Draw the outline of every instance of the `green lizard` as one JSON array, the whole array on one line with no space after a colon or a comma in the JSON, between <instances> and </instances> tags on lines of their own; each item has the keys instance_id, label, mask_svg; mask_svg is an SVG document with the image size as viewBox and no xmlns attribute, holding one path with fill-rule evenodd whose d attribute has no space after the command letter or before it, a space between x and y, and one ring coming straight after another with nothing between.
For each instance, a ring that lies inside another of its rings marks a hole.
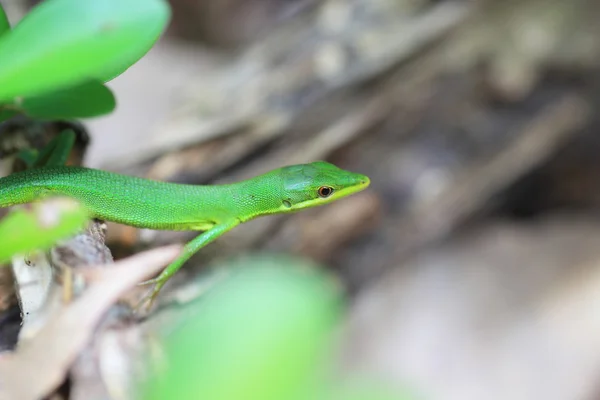
<instances>
[{"instance_id":1,"label":"green lizard","mask_svg":"<svg viewBox=\"0 0 600 400\"><path fill-rule=\"evenodd\" d=\"M143 283L155 285L148 299L150 306L163 285L197 251L239 224L264 215L288 213L329 203L364 189L369 185L369 178L363 175L346 171L326 162L318 162L283 167L253 178L236 183L220 185L189 185L155 181L93 169L60 165L68 153L62 145L58 161L45 154L51 161L48 165L19 172L0 179L0 208L35 201L44 197L61 195L73 198L82 203L92 217L141 228L164 230L195 230L204 232L188 243L179 257L156 278Z\"/></svg>"}]
</instances>

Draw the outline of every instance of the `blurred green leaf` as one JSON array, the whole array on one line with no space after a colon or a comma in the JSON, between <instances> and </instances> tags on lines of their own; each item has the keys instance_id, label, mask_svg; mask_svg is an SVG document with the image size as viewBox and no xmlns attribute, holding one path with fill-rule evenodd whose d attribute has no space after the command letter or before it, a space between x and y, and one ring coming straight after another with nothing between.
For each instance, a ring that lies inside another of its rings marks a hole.
<instances>
[{"instance_id":1,"label":"blurred green leaf","mask_svg":"<svg viewBox=\"0 0 600 400\"><path fill-rule=\"evenodd\" d=\"M4 263L10 260L14 255L26 253L37 250L44 250L53 246L58 240L67 238L85 227L88 220L88 216L85 210L76 201L69 199L53 199L44 202L32 204L30 208L13 211L0 221L0 263Z\"/></svg>"},{"instance_id":2,"label":"blurred green leaf","mask_svg":"<svg viewBox=\"0 0 600 400\"><path fill-rule=\"evenodd\" d=\"M150 49L164 29L170 16L169 4L164 0L112 0L92 1L70 0L47 0L37 6L10 32L0 37L0 101L6 101L18 96L38 95L93 79L105 82L119 75L140 58Z\"/></svg>"},{"instance_id":3,"label":"blurred green leaf","mask_svg":"<svg viewBox=\"0 0 600 400\"><path fill-rule=\"evenodd\" d=\"M7 32L10 31L10 24L4 9L0 3L0 36L1 36Z\"/></svg>"},{"instance_id":4,"label":"blurred green leaf","mask_svg":"<svg viewBox=\"0 0 600 400\"><path fill-rule=\"evenodd\" d=\"M196 399L251 400L314 399L315 391L320 385L329 351L331 333L339 321L341 308L341 294L338 286L315 267L299 260L281 257L264 257L241 260L236 271L203 297L194 315L187 315L184 324L169 336L166 348L166 370L151 379L142 399L163 399L172 398L180 400Z\"/></svg>"},{"instance_id":5,"label":"blurred green leaf","mask_svg":"<svg viewBox=\"0 0 600 400\"><path fill-rule=\"evenodd\" d=\"M97 116L109 113L114 110L116 103L115 97L109 88L100 82L96 81L91 81L71 88L63 89L41 95L24 98L21 103L21 107L25 113L34 118L59 119L84 118Z\"/></svg>"}]
</instances>

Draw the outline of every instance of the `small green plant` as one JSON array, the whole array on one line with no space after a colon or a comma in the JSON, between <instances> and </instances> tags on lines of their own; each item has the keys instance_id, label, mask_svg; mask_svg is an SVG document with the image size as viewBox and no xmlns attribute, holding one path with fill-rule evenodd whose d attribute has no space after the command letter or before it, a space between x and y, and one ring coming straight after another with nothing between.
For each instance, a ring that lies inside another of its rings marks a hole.
<instances>
[{"instance_id":1,"label":"small green plant","mask_svg":"<svg viewBox=\"0 0 600 400\"><path fill-rule=\"evenodd\" d=\"M163 31L170 17L170 8L165 0L112 0L92 1L70 0L47 0L33 9L11 30L4 11L0 5L0 122L18 113L23 113L35 118L50 119L63 119L93 117L111 112L115 107L115 98L105 84L123 72L142 57L153 45Z\"/></svg>"}]
</instances>

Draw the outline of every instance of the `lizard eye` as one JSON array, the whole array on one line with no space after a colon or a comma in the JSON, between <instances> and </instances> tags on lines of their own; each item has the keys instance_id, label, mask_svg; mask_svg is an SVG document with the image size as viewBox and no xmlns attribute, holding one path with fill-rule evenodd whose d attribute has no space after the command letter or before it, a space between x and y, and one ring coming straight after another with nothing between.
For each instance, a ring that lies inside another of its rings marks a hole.
<instances>
[{"instance_id":1,"label":"lizard eye","mask_svg":"<svg viewBox=\"0 0 600 400\"><path fill-rule=\"evenodd\" d=\"M319 197L324 198L326 198L330 196L334 191L335 190L331 187L325 186L321 186L320 188L319 186L318 193Z\"/></svg>"}]
</instances>

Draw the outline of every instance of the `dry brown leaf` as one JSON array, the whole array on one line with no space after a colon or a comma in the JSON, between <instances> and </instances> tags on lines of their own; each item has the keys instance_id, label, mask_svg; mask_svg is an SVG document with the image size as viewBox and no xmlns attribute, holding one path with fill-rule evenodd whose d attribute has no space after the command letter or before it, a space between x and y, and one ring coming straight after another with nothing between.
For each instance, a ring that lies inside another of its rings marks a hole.
<instances>
[{"instance_id":1,"label":"dry brown leaf","mask_svg":"<svg viewBox=\"0 0 600 400\"><path fill-rule=\"evenodd\" d=\"M169 246L142 253L119 262L109 268L104 268L101 273L96 274L89 287L78 299L58 312L45 327L40 330L39 334L24 344L14 353L0 358L0 399L36 400L44 397L62 382L71 364L87 343L100 319L112 304L122 296L127 289L158 271L177 256L181 250L181 246Z\"/></svg>"}]
</instances>

